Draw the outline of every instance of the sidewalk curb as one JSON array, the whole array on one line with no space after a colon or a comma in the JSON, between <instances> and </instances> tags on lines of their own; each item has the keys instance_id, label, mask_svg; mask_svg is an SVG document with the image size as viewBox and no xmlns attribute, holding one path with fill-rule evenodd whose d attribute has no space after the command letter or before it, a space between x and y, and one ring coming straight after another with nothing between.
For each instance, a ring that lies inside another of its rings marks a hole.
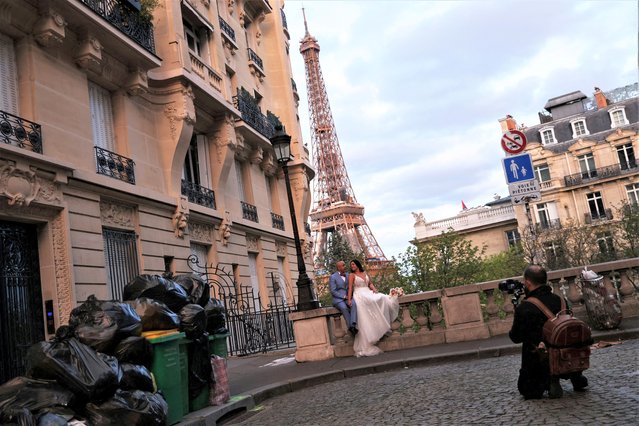
<instances>
[{"instance_id":1,"label":"sidewalk curb","mask_svg":"<svg viewBox=\"0 0 639 426\"><path fill-rule=\"evenodd\" d=\"M215 426L220 419L245 413L251 410L268 399L314 386L354 377L391 371L407 368L417 368L444 363L457 362L475 359L484 359L519 354L521 350L521 344L510 344L493 347L480 348L473 350L467 350L454 353L444 353L372 363L360 366L327 371L290 380L277 382L260 387L240 395L233 396L230 402L221 406L213 406L188 414L178 425L199 426ZM639 328L598 332L592 333L595 341L639 339Z\"/></svg>"}]
</instances>

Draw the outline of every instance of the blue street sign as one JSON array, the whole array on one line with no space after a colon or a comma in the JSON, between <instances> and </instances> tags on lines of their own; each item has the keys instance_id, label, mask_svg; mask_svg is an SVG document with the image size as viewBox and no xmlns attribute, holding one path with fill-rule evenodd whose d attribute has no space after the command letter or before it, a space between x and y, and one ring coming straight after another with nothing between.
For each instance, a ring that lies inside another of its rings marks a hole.
<instances>
[{"instance_id":1,"label":"blue street sign","mask_svg":"<svg viewBox=\"0 0 639 426\"><path fill-rule=\"evenodd\" d=\"M510 156L503 159L502 162L507 182L509 184L535 179L531 155L528 153L518 155Z\"/></svg>"}]
</instances>

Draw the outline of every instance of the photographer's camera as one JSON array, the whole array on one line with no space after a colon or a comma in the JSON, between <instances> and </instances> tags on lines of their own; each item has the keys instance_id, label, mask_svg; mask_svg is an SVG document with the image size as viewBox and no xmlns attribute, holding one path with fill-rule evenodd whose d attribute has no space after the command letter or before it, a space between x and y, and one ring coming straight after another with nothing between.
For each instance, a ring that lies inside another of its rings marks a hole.
<instances>
[{"instance_id":1,"label":"photographer's camera","mask_svg":"<svg viewBox=\"0 0 639 426\"><path fill-rule=\"evenodd\" d=\"M513 295L511 299L512 304L516 307L519 303L519 299L524 292L524 284L520 281L512 279L508 279L500 282L498 287L500 291L504 291L508 293Z\"/></svg>"}]
</instances>

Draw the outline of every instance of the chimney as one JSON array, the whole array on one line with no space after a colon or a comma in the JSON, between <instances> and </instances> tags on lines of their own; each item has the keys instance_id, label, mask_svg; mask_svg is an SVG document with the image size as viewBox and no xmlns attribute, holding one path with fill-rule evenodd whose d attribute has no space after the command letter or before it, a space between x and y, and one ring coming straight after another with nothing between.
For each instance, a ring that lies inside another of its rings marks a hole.
<instances>
[{"instance_id":1,"label":"chimney","mask_svg":"<svg viewBox=\"0 0 639 426\"><path fill-rule=\"evenodd\" d=\"M609 102L604 93L597 87L595 87L594 90L594 95L597 107L599 109L607 107L609 104Z\"/></svg>"},{"instance_id":2,"label":"chimney","mask_svg":"<svg viewBox=\"0 0 639 426\"><path fill-rule=\"evenodd\" d=\"M510 115L506 115L506 117L498 120L500 124L502 132L504 133L510 130L516 130L517 128L517 124L514 118Z\"/></svg>"}]
</instances>

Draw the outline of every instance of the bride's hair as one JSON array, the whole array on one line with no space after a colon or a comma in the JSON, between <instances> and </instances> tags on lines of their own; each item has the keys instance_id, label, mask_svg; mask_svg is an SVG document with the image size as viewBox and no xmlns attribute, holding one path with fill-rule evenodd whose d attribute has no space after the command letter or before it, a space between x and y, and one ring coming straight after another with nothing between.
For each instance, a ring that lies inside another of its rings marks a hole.
<instances>
[{"instance_id":1,"label":"bride's hair","mask_svg":"<svg viewBox=\"0 0 639 426\"><path fill-rule=\"evenodd\" d=\"M362 265L360 261L356 259L353 259L352 262L355 263L355 264L360 271L364 272L365 270Z\"/></svg>"}]
</instances>

